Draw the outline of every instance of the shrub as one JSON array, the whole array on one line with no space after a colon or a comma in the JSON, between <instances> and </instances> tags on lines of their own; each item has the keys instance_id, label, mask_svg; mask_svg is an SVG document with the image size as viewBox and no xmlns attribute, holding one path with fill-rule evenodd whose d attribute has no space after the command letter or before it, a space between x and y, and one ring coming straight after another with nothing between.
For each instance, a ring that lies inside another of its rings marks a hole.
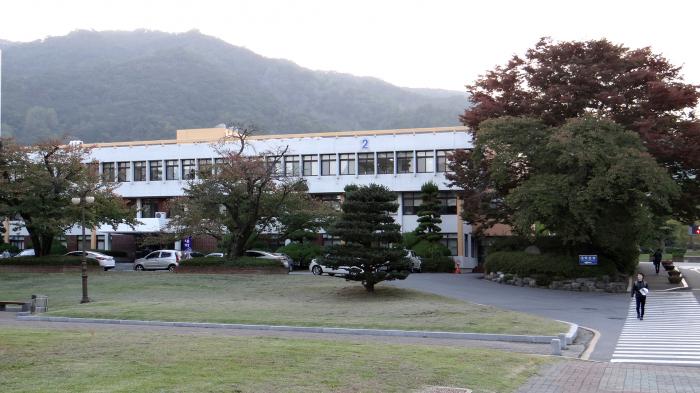
<instances>
[{"instance_id":1,"label":"shrub","mask_svg":"<svg viewBox=\"0 0 700 393\"><path fill-rule=\"evenodd\" d=\"M454 272L455 267L452 258L444 256L439 256L434 258L421 258L421 271L426 272L449 273Z\"/></svg>"},{"instance_id":2,"label":"shrub","mask_svg":"<svg viewBox=\"0 0 700 393\"><path fill-rule=\"evenodd\" d=\"M576 256L561 254L549 254L533 255L522 252L502 251L489 254L486 258L485 267L486 273L499 272L515 274L521 277L531 277L544 281L545 277L550 280L555 277L567 278L586 277L595 277L605 275L616 276L615 264L609 259L599 257L599 266L579 266Z\"/></svg>"},{"instance_id":3,"label":"shrub","mask_svg":"<svg viewBox=\"0 0 700 393\"><path fill-rule=\"evenodd\" d=\"M54 241L51 246L50 253L52 255L62 255L68 252L66 246L57 241Z\"/></svg>"},{"instance_id":4,"label":"shrub","mask_svg":"<svg viewBox=\"0 0 700 393\"><path fill-rule=\"evenodd\" d=\"M290 243L290 244L277 249L277 253L283 253L289 256L293 260L295 265L301 266L309 265L312 259L321 255L322 253L322 249L320 245L309 243L308 244L302 243Z\"/></svg>"},{"instance_id":5,"label":"shrub","mask_svg":"<svg viewBox=\"0 0 700 393\"><path fill-rule=\"evenodd\" d=\"M203 257L197 257L181 261L182 265L193 266L216 266L239 267L280 267L283 265L279 261L270 259L247 257L246 256L231 259L227 258Z\"/></svg>"},{"instance_id":6,"label":"shrub","mask_svg":"<svg viewBox=\"0 0 700 393\"><path fill-rule=\"evenodd\" d=\"M16 254L20 252L20 249L17 247L11 244L2 243L1 245L0 243L0 253L4 253L2 252L7 251L11 254Z\"/></svg>"},{"instance_id":7,"label":"shrub","mask_svg":"<svg viewBox=\"0 0 700 393\"><path fill-rule=\"evenodd\" d=\"M677 258L683 258L685 255L687 250L685 248L679 247L668 247L670 248L666 248L666 252L672 254L672 257Z\"/></svg>"},{"instance_id":8,"label":"shrub","mask_svg":"<svg viewBox=\"0 0 700 393\"><path fill-rule=\"evenodd\" d=\"M440 243L434 243L423 240L415 244L412 249L414 250L416 254L422 258L434 258L442 256L447 256L448 258L451 254L449 248Z\"/></svg>"},{"instance_id":9,"label":"shrub","mask_svg":"<svg viewBox=\"0 0 700 393\"><path fill-rule=\"evenodd\" d=\"M420 240L417 235L413 232L409 232L402 234L402 243L405 249L412 249L419 241Z\"/></svg>"},{"instance_id":10,"label":"shrub","mask_svg":"<svg viewBox=\"0 0 700 393\"><path fill-rule=\"evenodd\" d=\"M0 259L0 265L15 265L38 266L81 266L82 257L68 256L45 256L43 257L20 257ZM87 265L94 265L98 266L100 264L95 260L87 257Z\"/></svg>"}]
</instances>

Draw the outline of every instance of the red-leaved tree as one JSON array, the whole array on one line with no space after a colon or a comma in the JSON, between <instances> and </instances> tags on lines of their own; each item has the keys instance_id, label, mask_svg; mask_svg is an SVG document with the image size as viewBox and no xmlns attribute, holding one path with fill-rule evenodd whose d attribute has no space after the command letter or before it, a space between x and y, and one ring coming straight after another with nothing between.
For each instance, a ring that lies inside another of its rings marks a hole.
<instances>
[{"instance_id":1,"label":"red-leaved tree","mask_svg":"<svg viewBox=\"0 0 700 393\"><path fill-rule=\"evenodd\" d=\"M560 126L568 119L591 114L607 118L639 134L648 151L666 168L682 189L682 196L675 201L673 208L675 217L688 224L700 217L700 121L695 118L694 110L700 98L700 87L684 82L680 70L661 55L653 53L650 48L632 49L603 40L556 42L544 37L522 57L515 55L505 66L498 66L467 87L473 105L467 108L461 118L464 124L472 127L478 137L479 124L484 120L504 116L524 116L541 119L547 125ZM460 176L459 169L452 180L462 187L473 187L476 176ZM468 166L469 152L460 152L455 155L455 168Z\"/></svg>"}]
</instances>

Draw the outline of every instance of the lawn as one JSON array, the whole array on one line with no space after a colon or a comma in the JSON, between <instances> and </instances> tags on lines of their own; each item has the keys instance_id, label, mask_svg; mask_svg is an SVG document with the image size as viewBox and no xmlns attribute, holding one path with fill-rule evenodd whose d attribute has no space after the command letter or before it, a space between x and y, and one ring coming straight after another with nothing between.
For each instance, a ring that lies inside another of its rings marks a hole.
<instances>
[{"instance_id":1,"label":"lawn","mask_svg":"<svg viewBox=\"0 0 700 393\"><path fill-rule=\"evenodd\" d=\"M539 356L509 353L496 350L463 349L420 345L370 344L316 340L168 334L144 331L138 334L109 332L109 326L96 326L95 331L65 330L46 330L35 328L12 328L0 330L0 379L3 391L16 392L337 392L410 392L429 386L469 387L476 392L512 392L536 372L541 365L555 360Z\"/></svg>"},{"instance_id":2,"label":"lawn","mask_svg":"<svg viewBox=\"0 0 700 393\"><path fill-rule=\"evenodd\" d=\"M0 273L0 299L27 299L32 294L43 294L49 297L49 315L61 316L174 321L181 321L368 328L551 335L567 331L567 325L540 317L473 304L425 293L379 284L373 294L365 292L361 285L338 278L300 275L203 275L150 272L105 272L91 275L89 279L90 296L94 302L80 305L80 274L7 274Z\"/></svg>"}]
</instances>

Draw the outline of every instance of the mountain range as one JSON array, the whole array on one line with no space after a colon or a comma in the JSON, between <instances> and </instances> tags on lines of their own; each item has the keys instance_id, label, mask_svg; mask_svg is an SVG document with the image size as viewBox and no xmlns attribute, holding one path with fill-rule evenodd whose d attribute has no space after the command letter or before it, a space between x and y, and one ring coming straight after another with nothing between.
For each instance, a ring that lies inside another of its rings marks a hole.
<instances>
[{"instance_id":1,"label":"mountain range","mask_svg":"<svg viewBox=\"0 0 700 393\"><path fill-rule=\"evenodd\" d=\"M78 30L67 35L24 43L0 40L2 55L2 136L12 135L21 143L31 143L46 137L61 137L96 142L173 138L175 129L212 127L218 124L236 122L255 124L264 133L279 133L429 127L459 125L458 117L468 103L466 93L435 89L415 89L399 87L373 77L360 77L342 73L306 69L288 60L266 58L247 49L195 31L176 33L143 30L131 31L96 31Z\"/></svg>"}]
</instances>

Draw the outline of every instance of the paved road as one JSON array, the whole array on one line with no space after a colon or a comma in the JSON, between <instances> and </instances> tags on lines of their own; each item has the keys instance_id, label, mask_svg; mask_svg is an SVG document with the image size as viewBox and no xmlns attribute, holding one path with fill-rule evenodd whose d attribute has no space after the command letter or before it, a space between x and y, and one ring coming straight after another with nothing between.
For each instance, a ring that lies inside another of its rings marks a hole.
<instances>
[{"instance_id":1,"label":"paved road","mask_svg":"<svg viewBox=\"0 0 700 393\"><path fill-rule=\"evenodd\" d=\"M687 290L677 292L651 292L647 297L646 311L643 320L638 320L636 313L636 304L631 301L627 319L612 358L612 362L621 363L645 363L687 365L700 365L700 339L696 335L700 327L700 304L693 294Z\"/></svg>"},{"instance_id":2,"label":"paved road","mask_svg":"<svg viewBox=\"0 0 700 393\"><path fill-rule=\"evenodd\" d=\"M549 318L571 322L598 330L602 335L590 359L606 361L610 360L626 319L630 300L629 295L619 294L554 291L543 289L520 287L499 284L481 279L481 274L424 274L412 274L406 280L392 282L392 285L424 291L459 299L542 316Z\"/></svg>"}]
</instances>

